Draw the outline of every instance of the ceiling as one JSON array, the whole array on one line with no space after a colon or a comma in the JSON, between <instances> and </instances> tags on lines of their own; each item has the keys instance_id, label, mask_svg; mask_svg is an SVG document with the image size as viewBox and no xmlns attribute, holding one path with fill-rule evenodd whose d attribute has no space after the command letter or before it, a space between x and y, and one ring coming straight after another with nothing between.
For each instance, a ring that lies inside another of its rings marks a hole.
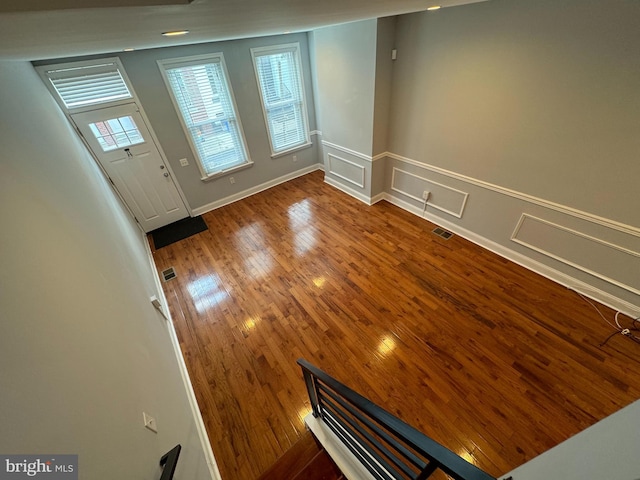
<instances>
[{"instance_id":1,"label":"ceiling","mask_svg":"<svg viewBox=\"0 0 640 480\"><path fill-rule=\"evenodd\" d=\"M174 5L187 4L193 0L49 0L3 0L0 4L0 13L5 13L35 11L49 11L67 9L90 8L123 7L140 6Z\"/></svg>"},{"instance_id":2,"label":"ceiling","mask_svg":"<svg viewBox=\"0 0 640 480\"><path fill-rule=\"evenodd\" d=\"M434 4L450 7L488 0L223 0L155 0L2 0L0 11L0 59L33 60L116 52L128 48L140 49L305 31L329 25L424 10ZM187 28L191 33L183 37L162 38L160 32ZM72 8L78 5L113 5L100 8ZM137 6L120 7L124 3Z\"/></svg>"}]
</instances>

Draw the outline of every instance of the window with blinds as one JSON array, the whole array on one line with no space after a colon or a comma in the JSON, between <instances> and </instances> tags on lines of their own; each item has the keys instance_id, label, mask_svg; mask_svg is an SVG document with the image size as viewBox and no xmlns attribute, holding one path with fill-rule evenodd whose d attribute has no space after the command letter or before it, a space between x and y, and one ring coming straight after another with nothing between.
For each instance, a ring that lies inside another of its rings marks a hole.
<instances>
[{"instance_id":1,"label":"window with blinds","mask_svg":"<svg viewBox=\"0 0 640 480\"><path fill-rule=\"evenodd\" d=\"M55 92L66 108L69 110L133 98L132 94L124 79L119 66L115 61L95 64L78 64L56 68L48 67L44 72Z\"/></svg>"},{"instance_id":2,"label":"window with blinds","mask_svg":"<svg viewBox=\"0 0 640 480\"><path fill-rule=\"evenodd\" d=\"M158 62L182 123L204 176L209 177L230 169L250 163L240 122L236 113L235 102L227 76L222 54L218 54L162 61Z\"/></svg>"},{"instance_id":3,"label":"window with blinds","mask_svg":"<svg viewBox=\"0 0 640 480\"><path fill-rule=\"evenodd\" d=\"M299 49L299 44L291 44L273 47L255 48L251 50L266 123L271 145L272 154L276 155L310 143Z\"/></svg>"}]
</instances>

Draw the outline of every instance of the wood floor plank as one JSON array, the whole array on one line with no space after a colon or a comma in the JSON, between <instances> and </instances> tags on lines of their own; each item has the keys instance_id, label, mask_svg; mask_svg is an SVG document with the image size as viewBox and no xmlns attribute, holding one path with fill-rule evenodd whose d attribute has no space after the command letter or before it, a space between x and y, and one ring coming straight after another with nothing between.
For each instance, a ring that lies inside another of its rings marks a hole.
<instances>
[{"instance_id":1,"label":"wood floor plank","mask_svg":"<svg viewBox=\"0 0 640 480\"><path fill-rule=\"evenodd\" d=\"M163 285L180 342L223 480L254 480L295 443L305 429L302 420L310 409L302 376L294 361L303 357L494 476L503 474L623 407L640 397L640 345L616 335L603 348L599 344L613 331L585 301L571 291L456 236L446 241L430 233L434 225L383 201L370 207L325 184L319 171L203 215L210 229L153 253L159 271L172 266L179 276ZM615 312L597 305L609 320Z\"/></svg>"}]
</instances>

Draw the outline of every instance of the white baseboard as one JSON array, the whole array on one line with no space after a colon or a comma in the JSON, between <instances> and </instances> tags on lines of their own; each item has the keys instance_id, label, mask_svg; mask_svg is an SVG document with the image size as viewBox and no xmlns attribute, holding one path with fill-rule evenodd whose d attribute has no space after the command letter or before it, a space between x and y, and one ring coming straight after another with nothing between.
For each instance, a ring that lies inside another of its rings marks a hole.
<instances>
[{"instance_id":1,"label":"white baseboard","mask_svg":"<svg viewBox=\"0 0 640 480\"><path fill-rule=\"evenodd\" d=\"M309 166L288 174L268 181L232 195L216 201L193 209L193 215L195 216L200 215L243 199L293 179L307 174L314 171L324 169L323 165L319 164L314 164Z\"/></svg>"},{"instance_id":2,"label":"white baseboard","mask_svg":"<svg viewBox=\"0 0 640 480\"><path fill-rule=\"evenodd\" d=\"M353 197L371 206L371 198L358 191L345 185L329 176L325 175L324 181L328 184Z\"/></svg>"},{"instance_id":3,"label":"white baseboard","mask_svg":"<svg viewBox=\"0 0 640 480\"><path fill-rule=\"evenodd\" d=\"M387 196L386 192L383 192L373 197L371 197L370 201L370 205L372 205L379 202L380 201L385 200L386 196Z\"/></svg>"},{"instance_id":4,"label":"white baseboard","mask_svg":"<svg viewBox=\"0 0 640 480\"><path fill-rule=\"evenodd\" d=\"M438 225L492 252L564 286L569 289L576 291L613 309L635 318L640 315L640 308L613 295L603 291L550 267L464 228L443 218L427 212L423 216L422 209L385 192L384 199L396 206Z\"/></svg>"},{"instance_id":5,"label":"white baseboard","mask_svg":"<svg viewBox=\"0 0 640 480\"><path fill-rule=\"evenodd\" d=\"M324 182L328 184L349 195L357 199L370 206L381 201L386 199L388 195L385 191L373 197L369 197L345 185L331 177L325 176Z\"/></svg>"},{"instance_id":6,"label":"white baseboard","mask_svg":"<svg viewBox=\"0 0 640 480\"><path fill-rule=\"evenodd\" d=\"M143 241L150 264L156 285L157 295L161 304L160 312L167 322L167 327L185 389L196 428L210 473L212 480L222 480L201 413L197 401L195 394L180 346L176 331L171 316L168 306L168 302L165 295L159 279L160 277L156 267L150 247L145 233L143 235Z\"/></svg>"}]
</instances>

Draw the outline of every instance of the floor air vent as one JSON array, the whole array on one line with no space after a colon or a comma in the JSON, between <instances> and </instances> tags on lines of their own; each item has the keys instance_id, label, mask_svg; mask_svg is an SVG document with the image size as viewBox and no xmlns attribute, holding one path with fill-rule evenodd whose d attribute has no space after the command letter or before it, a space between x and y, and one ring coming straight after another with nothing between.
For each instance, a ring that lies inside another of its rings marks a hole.
<instances>
[{"instance_id":1,"label":"floor air vent","mask_svg":"<svg viewBox=\"0 0 640 480\"><path fill-rule=\"evenodd\" d=\"M443 229L439 227L437 227L431 232L447 240L451 238L454 234L450 232Z\"/></svg>"},{"instance_id":2,"label":"floor air vent","mask_svg":"<svg viewBox=\"0 0 640 480\"><path fill-rule=\"evenodd\" d=\"M161 273L163 278L165 282L170 280L176 277L176 275L175 271L173 267L169 267L168 269L162 271Z\"/></svg>"}]
</instances>

